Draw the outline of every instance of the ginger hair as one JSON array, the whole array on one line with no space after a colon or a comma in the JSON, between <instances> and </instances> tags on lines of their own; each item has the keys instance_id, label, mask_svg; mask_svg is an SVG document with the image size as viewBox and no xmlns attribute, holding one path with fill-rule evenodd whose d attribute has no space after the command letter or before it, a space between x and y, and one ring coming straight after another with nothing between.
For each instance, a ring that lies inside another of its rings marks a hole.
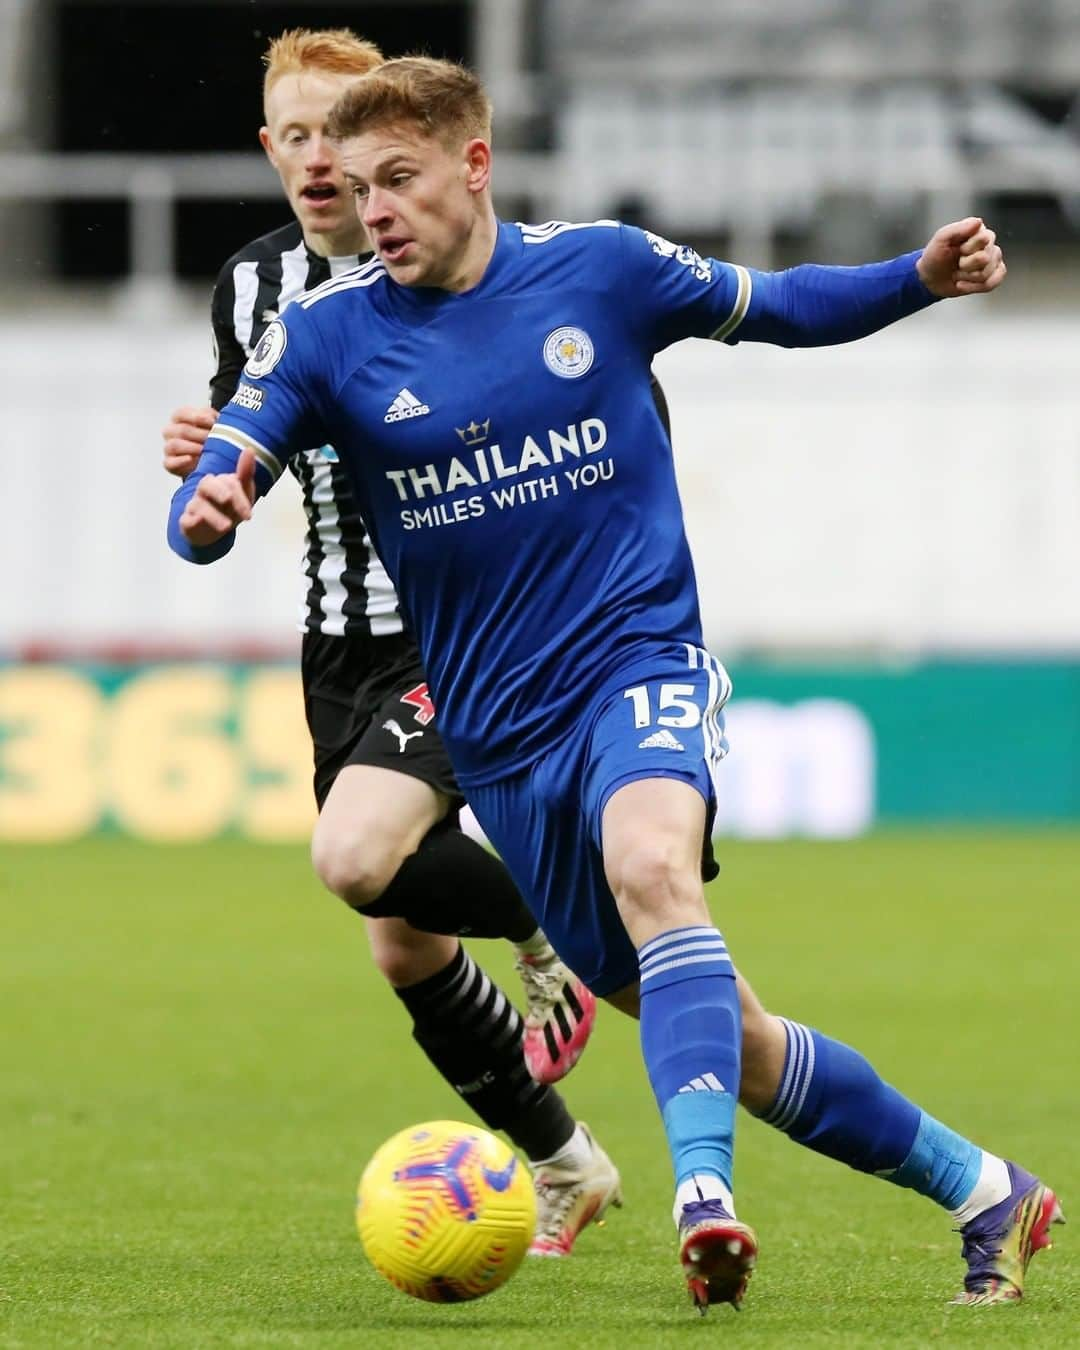
<instances>
[{"instance_id":1,"label":"ginger hair","mask_svg":"<svg viewBox=\"0 0 1080 1350\"><path fill-rule=\"evenodd\" d=\"M383 63L384 57L377 45L359 37L348 28L315 30L296 28L284 32L272 40L263 57L265 72L263 90L264 101L271 88L283 76L313 71L335 74L365 75Z\"/></svg>"}]
</instances>

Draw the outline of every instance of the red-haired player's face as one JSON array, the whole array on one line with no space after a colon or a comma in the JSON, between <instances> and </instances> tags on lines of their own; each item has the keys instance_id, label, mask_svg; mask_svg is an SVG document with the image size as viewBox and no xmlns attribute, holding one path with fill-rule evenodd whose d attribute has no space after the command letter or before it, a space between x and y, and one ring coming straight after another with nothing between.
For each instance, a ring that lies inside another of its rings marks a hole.
<instances>
[{"instance_id":1,"label":"red-haired player's face","mask_svg":"<svg viewBox=\"0 0 1080 1350\"><path fill-rule=\"evenodd\" d=\"M337 147L324 136L325 121L332 106L356 76L309 71L282 76L271 86L266 98L266 125L260 130L260 140L279 175L291 207L311 248L322 255L341 256L366 250L368 245L346 189Z\"/></svg>"},{"instance_id":2,"label":"red-haired player's face","mask_svg":"<svg viewBox=\"0 0 1080 1350\"><path fill-rule=\"evenodd\" d=\"M410 287L424 286L459 291L475 284L478 246L477 225L482 213L477 202L489 180L490 152L484 141L471 140L455 150L409 126L388 126L364 132L345 141L341 148L345 179L355 199L357 213L376 252L394 281Z\"/></svg>"}]
</instances>

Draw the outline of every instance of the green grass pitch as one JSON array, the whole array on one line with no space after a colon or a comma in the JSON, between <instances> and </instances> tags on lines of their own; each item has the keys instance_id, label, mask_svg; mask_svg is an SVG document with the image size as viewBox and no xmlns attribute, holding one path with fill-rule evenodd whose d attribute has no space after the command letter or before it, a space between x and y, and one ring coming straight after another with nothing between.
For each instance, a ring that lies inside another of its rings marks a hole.
<instances>
[{"instance_id":1,"label":"green grass pitch","mask_svg":"<svg viewBox=\"0 0 1080 1350\"><path fill-rule=\"evenodd\" d=\"M945 1216L923 1200L815 1157L742 1115L736 1174L741 1215L758 1226L763 1252L743 1311L692 1312L676 1268L667 1154L630 1023L603 1008L593 1043L564 1088L573 1109L592 1125L623 1171L627 1207L584 1235L568 1261L529 1261L505 1289L480 1302L442 1308L409 1301L367 1268L352 1224L353 1187L367 1156L390 1132L424 1118L461 1114L409 1038L405 1017L370 965L359 922L317 887L303 850L236 843L168 849L105 839L68 847L0 848L2 1063L0 1093L0 1345L155 1347L564 1347L1064 1345L1080 1344L1080 1230L1055 1229L1056 1249L1035 1259L1024 1305L979 1311L945 1306L960 1280L959 1244ZM769 1005L849 1040L931 1112L1041 1173L1080 1215L1080 833L928 833L881 834L853 844L725 843L711 902L738 960ZM509 959L494 943L472 949L513 990Z\"/></svg>"}]
</instances>

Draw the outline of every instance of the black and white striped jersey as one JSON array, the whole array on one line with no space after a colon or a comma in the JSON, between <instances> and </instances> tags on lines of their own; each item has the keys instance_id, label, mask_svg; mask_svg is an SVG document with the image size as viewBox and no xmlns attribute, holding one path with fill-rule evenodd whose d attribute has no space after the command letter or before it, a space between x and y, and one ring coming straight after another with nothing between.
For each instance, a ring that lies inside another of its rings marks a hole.
<instances>
[{"instance_id":1,"label":"black and white striped jersey","mask_svg":"<svg viewBox=\"0 0 1080 1350\"><path fill-rule=\"evenodd\" d=\"M331 447L320 447L293 458L289 465L300 484L307 521L305 572L309 582L301 614L301 628L332 636L366 634L376 637L404 631L396 593L376 553L350 491L346 476ZM222 268L213 292L212 313L216 368L210 387L210 401L219 411L234 395L242 369L267 325L298 295L359 264L358 256L326 259L307 249L299 224L295 222L256 239L237 252Z\"/></svg>"}]
</instances>

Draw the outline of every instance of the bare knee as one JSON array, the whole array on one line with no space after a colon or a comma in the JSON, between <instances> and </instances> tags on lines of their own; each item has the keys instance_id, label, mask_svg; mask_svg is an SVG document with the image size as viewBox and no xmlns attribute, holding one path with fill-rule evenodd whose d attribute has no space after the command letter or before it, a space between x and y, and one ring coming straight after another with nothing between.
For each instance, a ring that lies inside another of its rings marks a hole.
<instances>
[{"instance_id":1,"label":"bare knee","mask_svg":"<svg viewBox=\"0 0 1080 1350\"><path fill-rule=\"evenodd\" d=\"M355 909L363 910L382 895L407 857L414 853L429 830L444 816L448 801L423 781L393 771L366 765L347 765L339 774L322 807L312 839L312 864L325 886Z\"/></svg>"},{"instance_id":2,"label":"bare knee","mask_svg":"<svg viewBox=\"0 0 1080 1350\"><path fill-rule=\"evenodd\" d=\"M355 909L360 910L376 901L390 884L404 860L405 853L385 840L378 842L369 834L349 833L323 826L321 819L313 833L311 850L314 869L325 887Z\"/></svg>"},{"instance_id":3,"label":"bare knee","mask_svg":"<svg viewBox=\"0 0 1080 1350\"><path fill-rule=\"evenodd\" d=\"M618 858L609 865L609 880L630 938L639 946L658 932L683 925L709 922L703 901L699 874L687 865L681 841L666 835L657 834L645 837L623 848Z\"/></svg>"},{"instance_id":4,"label":"bare knee","mask_svg":"<svg viewBox=\"0 0 1080 1350\"><path fill-rule=\"evenodd\" d=\"M705 801L692 785L678 780L658 778L632 781L614 792L605 806L602 823L604 867L626 931L637 947L670 928L710 922L704 902L700 873L701 841L705 824Z\"/></svg>"}]
</instances>

